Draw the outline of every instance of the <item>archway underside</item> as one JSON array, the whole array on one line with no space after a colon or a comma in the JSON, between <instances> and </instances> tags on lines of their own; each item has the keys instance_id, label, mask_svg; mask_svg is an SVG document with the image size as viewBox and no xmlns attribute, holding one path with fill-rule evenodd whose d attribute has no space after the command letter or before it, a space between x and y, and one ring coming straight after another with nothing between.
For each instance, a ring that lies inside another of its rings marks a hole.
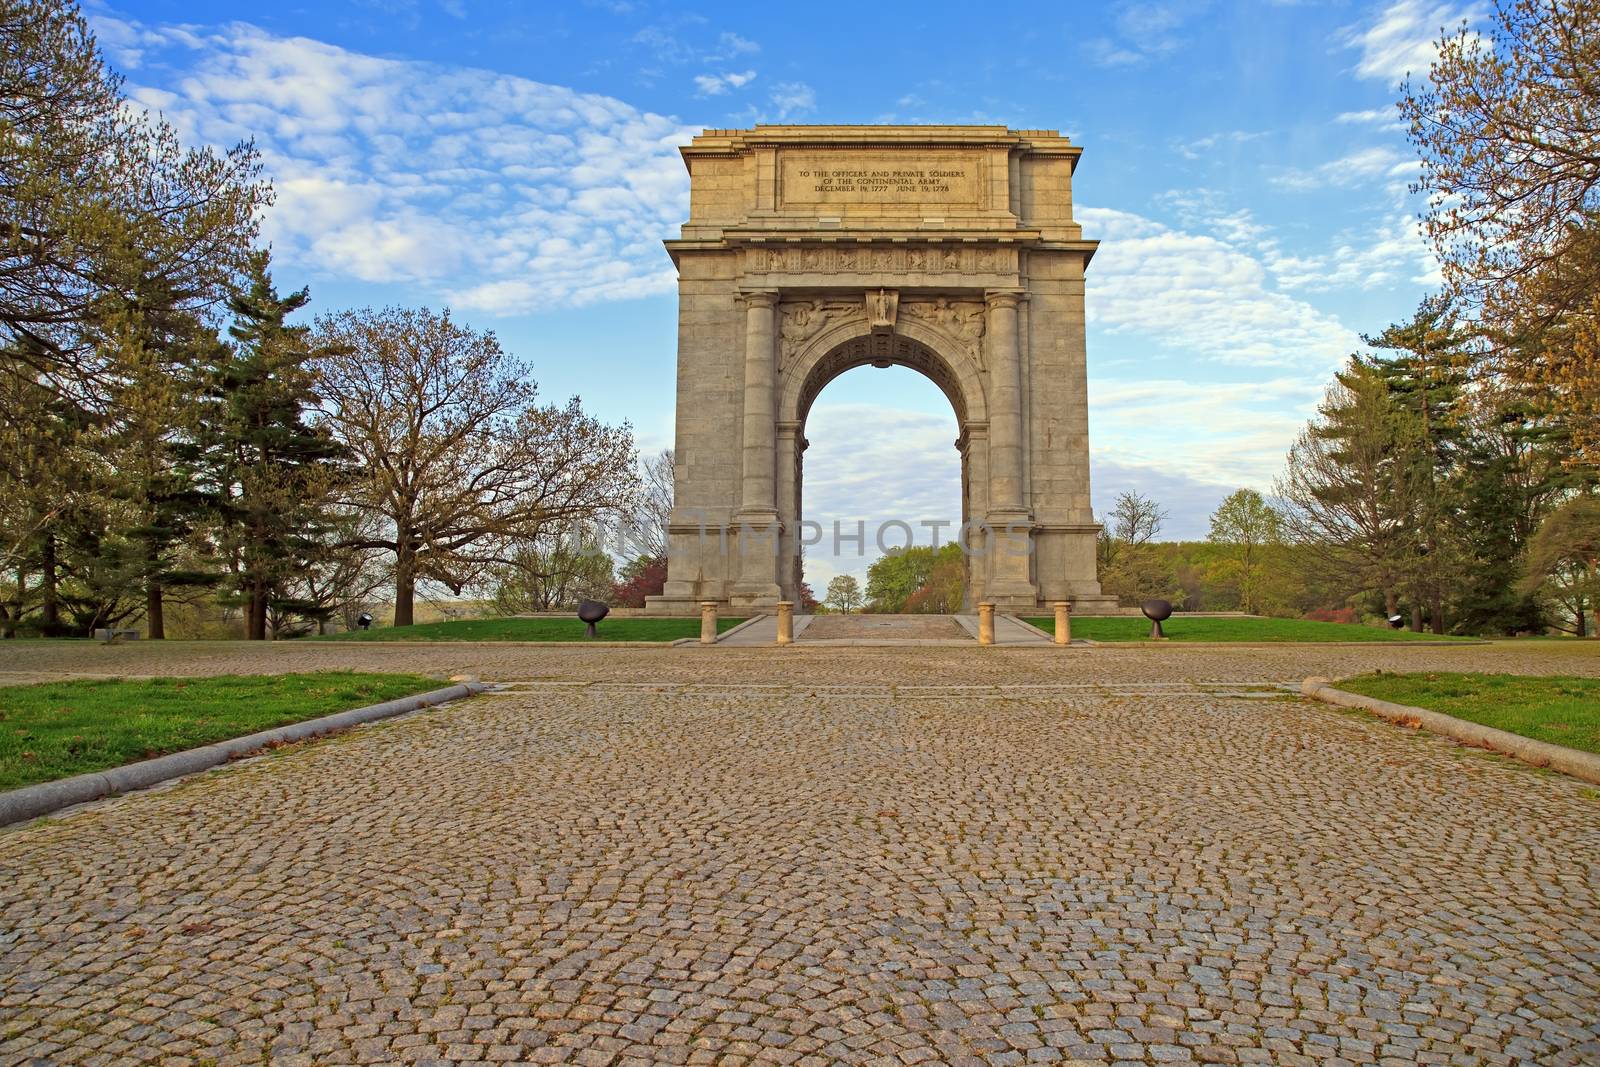
<instances>
[{"instance_id":1,"label":"archway underside","mask_svg":"<svg viewBox=\"0 0 1600 1067\"><path fill-rule=\"evenodd\" d=\"M925 345L905 336L884 333L857 337L838 345L812 367L800 388L797 421L804 423L816 398L829 383L845 372L859 366L903 366L918 371L934 383L948 398L955 412L958 427L965 427L968 415L967 406L958 378L947 362Z\"/></svg>"}]
</instances>

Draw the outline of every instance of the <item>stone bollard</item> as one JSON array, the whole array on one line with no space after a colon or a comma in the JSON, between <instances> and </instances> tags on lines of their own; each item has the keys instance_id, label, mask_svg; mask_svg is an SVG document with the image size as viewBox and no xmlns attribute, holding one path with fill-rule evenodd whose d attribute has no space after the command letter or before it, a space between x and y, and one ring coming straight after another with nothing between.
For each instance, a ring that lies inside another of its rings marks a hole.
<instances>
[{"instance_id":1,"label":"stone bollard","mask_svg":"<svg viewBox=\"0 0 1600 1067\"><path fill-rule=\"evenodd\" d=\"M717 639L717 601L701 601L700 605L701 613L701 626L700 643L704 645L714 644Z\"/></svg>"},{"instance_id":2,"label":"stone bollard","mask_svg":"<svg viewBox=\"0 0 1600 1067\"><path fill-rule=\"evenodd\" d=\"M777 637L776 642L779 646L792 644L793 640L793 602L779 601L777 605Z\"/></svg>"},{"instance_id":3,"label":"stone bollard","mask_svg":"<svg viewBox=\"0 0 1600 1067\"><path fill-rule=\"evenodd\" d=\"M995 641L994 616L994 603L983 602L978 605L978 641L980 645L993 645Z\"/></svg>"},{"instance_id":4,"label":"stone bollard","mask_svg":"<svg viewBox=\"0 0 1600 1067\"><path fill-rule=\"evenodd\" d=\"M1070 615L1071 607L1069 601L1058 601L1053 604L1055 612L1054 642L1058 645L1065 646L1070 645L1071 640L1070 625Z\"/></svg>"}]
</instances>

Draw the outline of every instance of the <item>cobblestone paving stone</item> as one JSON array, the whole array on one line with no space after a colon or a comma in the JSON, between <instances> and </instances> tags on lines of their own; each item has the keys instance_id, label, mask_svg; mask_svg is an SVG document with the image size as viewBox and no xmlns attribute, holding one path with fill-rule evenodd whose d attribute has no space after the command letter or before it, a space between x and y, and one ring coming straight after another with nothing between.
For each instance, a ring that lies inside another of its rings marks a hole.
<instances>
[{"instance_id":1,"label":"cobblestone paving stone","mask_svg":"<svg viewBox=\"0 0 1600 1067\"><path fill-rule=\"evenodd\" d=\"M321 663L520 676L506 691L294 748L0 834L0 1063L990 1063L1574 1064L1600 1062L1600 798L1580 783L1254 685L1385 662L1373 651L998 654L994 649L826 649L787 658L763 652L407 649L393 660L360 647ZM81 647L78 671L165 663L168 670L304 669L309 653L174 646L160 650ZM1517 670L1597 674L1595 660L1520 651ZM1467 664L1471 651L1433 649L1408 663ZM68 673L75 662L54 652L29 666Z\"/></svg>"},{"instance_id":2,"label":"cobblestone paving stone","mask_svg":"<svg viewBox=\"0 0 1600 1067\"><path fill-rule=\"evenodd\" d=\"M1346 676L1373 670L1436 670L1600 676L1600 642L1511 642L1449 646L1394 644L1346 646L1114 646L1020 649L910 649L901 647L792 646L786 649L617 647L599 650L576 647L479 643L137 642L106 647L87 642L0 641L0 685L76 676L249 674L332 669L411 671L436 674L472 673L497 681L548 679L698 681L707 679L760 681L797 676L809 680L992 684L1068 681L1300 681L1309 675Z\"/></svg>"},{"instance_id":3,"label":"cobblestone paving stone","mask_svg":"<svg viewBox=\"0 0 1600 1067\"><path fill-rule=\"evenodd\" d=\"M951 615L898 615L850 614L850 615L817 615L797 639L801 641L870 639L881 636L894 640L974 640Z\"/></svg>"}]
</instances>

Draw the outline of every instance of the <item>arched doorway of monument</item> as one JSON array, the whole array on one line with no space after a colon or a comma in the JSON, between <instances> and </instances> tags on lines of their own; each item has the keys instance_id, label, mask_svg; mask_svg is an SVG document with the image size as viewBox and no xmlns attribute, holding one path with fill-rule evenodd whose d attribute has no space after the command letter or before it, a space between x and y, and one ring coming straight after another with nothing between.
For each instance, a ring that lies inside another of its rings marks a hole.
<instances>
[{"instance_id":1,"label":"arched doorway of monument","mask_svg":"<svg viewBox=\"0 0 1600 1067\"><path fill-rule=\"evenodd\" d=\"M974 471L984 427L974 425L973 411L983 411L981 388L974 377L929 345L905 336L863 334L803 354L781 369L779 391L777 503L784 533L778 579L786 600L801 601L800 584L805 580L818 599L826 600L829 580L843 573L856 578L865 602L868 566L876 559L908 545L917 549L919 587L893 599L888 610L921 616L921 620L899 620L894 636L960 637L960 630L948 619L941 630L937 615L971 611L982 562L961 546L936 562L938 550L962 538L969 516L983 514L983 500L973 500ZM889 626L890 619L859 619L854 629ZM812 637L832 636L837 623L808 630Z\"/></svg>"}]
</instances>

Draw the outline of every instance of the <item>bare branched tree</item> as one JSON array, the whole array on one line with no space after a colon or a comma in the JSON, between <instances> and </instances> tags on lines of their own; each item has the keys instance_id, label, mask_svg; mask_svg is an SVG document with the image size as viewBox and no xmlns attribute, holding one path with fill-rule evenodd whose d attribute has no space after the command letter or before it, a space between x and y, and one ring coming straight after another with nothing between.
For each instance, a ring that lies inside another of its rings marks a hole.
<instances>
[{"instance_id":1,"label":"bare branched tree","mask_svg":"<svg viewBox=\"0 0 1600 1067\"><path fill-rule=\"evenodd\" d=\"M668 550L668 522L674 502L674 453L670 450L665 450L641 461L642 477L636 505L629 523L633 554L664 559Z\"/></svg>"},{"instance_id":2,"label":"bare branched tree","mask_svg":"<svg viewBox=\"0 0 1600 1067\"><path fill-rule=\"evenodd\" d=\"M393 554L396 626L412 624L418 580L436 582L456 592L483 579L489 566L514 563L516 549L558 525L574 526L626 508L638 476L630 428L606 426L583 411L576 397L564 406L540 406L527 367L506 356L492 332L478 333L430 310L392 309L347 312L318 319L319 341L338 353L323 361L324 394L334 432L357 457L364 471L349 505L382 513L390 527L380 536L359 539L356 543Z\"/></svg>"}]
</instances>

